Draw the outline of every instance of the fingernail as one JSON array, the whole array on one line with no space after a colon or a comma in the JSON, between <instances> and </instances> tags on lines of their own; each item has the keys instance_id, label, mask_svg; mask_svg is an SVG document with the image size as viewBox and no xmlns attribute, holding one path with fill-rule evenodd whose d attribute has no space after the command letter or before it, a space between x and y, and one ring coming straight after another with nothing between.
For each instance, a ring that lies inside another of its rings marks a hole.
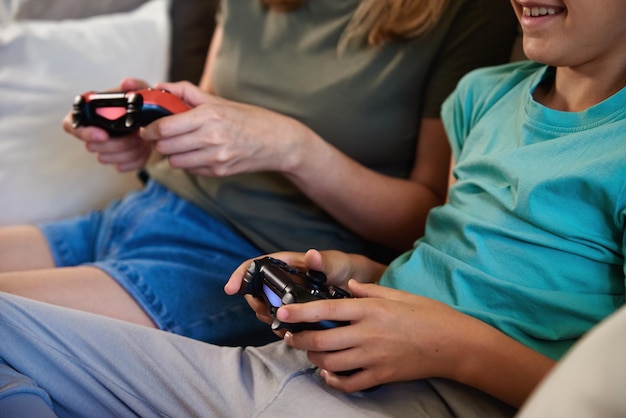
<instances>
[{"instance_id":1,"label":"fingernail","mask_svg":"<svg viewBox=\"0 0 626 418\"><path fill-rule=\"evenodd\" d=\"M288 312L286 308L281 307L281 308L278 309L276 315L279 320L284 320L288 318Z\"/></svg>"}]
</instances>

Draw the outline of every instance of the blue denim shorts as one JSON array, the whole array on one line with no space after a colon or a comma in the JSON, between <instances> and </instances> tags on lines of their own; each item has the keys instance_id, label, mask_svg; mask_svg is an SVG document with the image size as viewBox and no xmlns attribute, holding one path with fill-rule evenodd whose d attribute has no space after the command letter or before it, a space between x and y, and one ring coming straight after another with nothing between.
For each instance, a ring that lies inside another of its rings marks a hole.
<instances>
[{"instance_id":1,"label":"blue denim shorts","mask_svg":"<svg viewBox=\"0 0 626 418\"><path fill-rule=\"evenodd\" d=\"M71 219L45 223L39 225L48 241L58 267L89 265L99 268L115 279L140 305L160 329L193 338L221 345L257 345L276 339L268 325L260 322L242 296L229 296L224 293L223 287L233 270L247 259L259 256L261 251L232 229L155 182L149 181L145 189L132 192L123 199L110 204L106 209Z\"/></svg>"}]
</instances>

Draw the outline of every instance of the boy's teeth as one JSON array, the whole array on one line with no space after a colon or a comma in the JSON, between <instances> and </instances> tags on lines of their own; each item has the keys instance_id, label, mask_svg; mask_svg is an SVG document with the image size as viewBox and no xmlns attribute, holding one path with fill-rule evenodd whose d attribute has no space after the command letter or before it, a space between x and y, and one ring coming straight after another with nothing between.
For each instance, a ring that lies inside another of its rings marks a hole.
<instances>
[{"instance_id":1,"label":"boy's teeth","mask_svg":"<svg viewBox=\"0 0 626 418\"><path fill-rule=\"evenodd\" d=\"M553 8L539 7L523 7L523 14L526 16L532 16L534 17L548 15L554 15L557 11Z\"/></svg>"}]
</instances>

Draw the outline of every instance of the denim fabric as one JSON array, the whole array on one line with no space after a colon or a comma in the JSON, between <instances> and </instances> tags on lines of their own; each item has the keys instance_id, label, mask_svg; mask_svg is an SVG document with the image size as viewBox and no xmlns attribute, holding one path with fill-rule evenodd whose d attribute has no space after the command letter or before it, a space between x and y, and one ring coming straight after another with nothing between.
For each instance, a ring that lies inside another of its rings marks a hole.
<instances>
[{"instance_id":1,"label":"denim fabric","mask_svg":"<svg viewBox=\"0 0 626 418\"><path fill-rule=\"evenodd\" d=\"M103 211L92 212L82 217L39 225L51 247L56 264L60 267L90 265L100 268L120 283L148 314L160 329L197 339L223 345L238 345L259 344L275 339L267 325L258 321L243 297L225 295L223 287L234 269L247 259L259 256L261 252L234 231L155 182L149 182L146 189L130 193L125 199L113 203Z\"/></svg>"}]
</instances>

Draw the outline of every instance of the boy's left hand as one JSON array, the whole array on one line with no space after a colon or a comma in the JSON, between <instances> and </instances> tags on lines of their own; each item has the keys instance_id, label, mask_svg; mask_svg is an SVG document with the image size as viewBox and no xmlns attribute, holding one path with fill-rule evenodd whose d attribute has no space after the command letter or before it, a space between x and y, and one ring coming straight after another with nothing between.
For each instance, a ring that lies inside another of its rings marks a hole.
<instances>
[{"instance_id":1,"label":"boy's left hand","mask_svg":"<svg viewBox=\"0 0 626 418\"><path fill-rule=\"evenodd\" d=\"M286 333L283 340L292 347L307 351L309 360L322 369L322 375L328 385L341 391L350 392L362 390L385 383L435 377L449 377L454 373L455 359L462 356L462 345L458 343L477 321L440 302L401 291L372 284L362 284L352 279L349 283L349 290L356 299L327 300L282 306L276 315L282 322L314 322L323 319L352 322L347 326L321 331L303 331L296 333ZM357 373L346 376L336 372L360 369Z\"/></svg>"}]
</instances>

